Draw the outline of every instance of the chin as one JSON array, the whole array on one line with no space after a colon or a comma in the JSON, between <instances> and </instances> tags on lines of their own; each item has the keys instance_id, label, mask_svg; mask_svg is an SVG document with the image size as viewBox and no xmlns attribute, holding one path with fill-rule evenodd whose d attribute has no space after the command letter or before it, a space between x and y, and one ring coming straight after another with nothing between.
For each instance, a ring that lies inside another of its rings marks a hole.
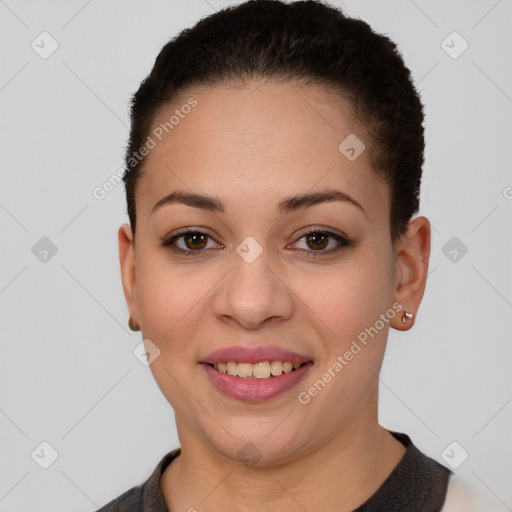
<instances>
[{"instance_id":1,"label":"chin","mask_svg":"<svg viewBox=\"0 0 512 512\"><path fill-rule=\"evenodd\" d=\"M277 422L273 421L271 428L267 425L255 432L253 419L250 425L242 425L238 418L236 429L228 424L222 425L227 429L225 430L219 425L216 433L212 432L211 421L203 434L207 437L206 443L218 453L232 461L249 466L259 467L274 466L287 463L300 456L305 450L306 439L299 439L300 435L304 436L304 425L301 425L300 432L283 429L279 424L282 418ZM228 432L233 432L233 437Z\"/></svg>"}]
</instances>

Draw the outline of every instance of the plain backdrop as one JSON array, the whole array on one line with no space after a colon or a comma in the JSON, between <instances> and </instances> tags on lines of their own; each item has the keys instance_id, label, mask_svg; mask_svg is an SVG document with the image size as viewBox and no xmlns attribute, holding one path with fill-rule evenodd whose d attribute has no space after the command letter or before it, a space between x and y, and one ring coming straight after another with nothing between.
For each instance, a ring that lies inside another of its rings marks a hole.
<instances>
[{"instance_id":1,"label":"plain backdrop","mask_svg":"<svg viewBox=\"0 0 512 512\"><path fill-rule=\"evenodd\" d=\"M100 201L92 193L121 168L128 131L128 102L168 38L229 3L220 0L162 1L29 1L0 0L0 109L1 150L0 225L1 229L0 302L1 319L0 462L0 512L92 511L148 477L164 453L178 446L173 410L161 394L147 367L133 355L142 335L129 331L118 262L117 229L126 219L123 185L117 186ZM425 103L427 145L420 213L430 218L433 228L431 263L425 296L414 329L404 333L391 330L381 378L380 422L388 428L407 433L421 450L444 464L460 464L455 472L495 502L495 511L512 510L512 353L511 330L512 308L512 180L510 150L512 132L511 1L402 1L332 1L397 42Z\"/></svg>"}]
</instances>

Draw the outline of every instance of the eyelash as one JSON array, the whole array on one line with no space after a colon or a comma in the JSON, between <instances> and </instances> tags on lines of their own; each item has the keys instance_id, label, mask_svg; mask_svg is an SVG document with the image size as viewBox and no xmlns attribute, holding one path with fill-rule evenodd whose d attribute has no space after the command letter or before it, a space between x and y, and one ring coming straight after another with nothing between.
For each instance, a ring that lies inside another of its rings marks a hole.
<instances>
[{"instance_id":1,"label":"eyelash","mask_svg":"<svg viewBox=\"0 0 512 512\"><path fill-rule=\"evenodd\" d=\"M316 228L309 231L302 233L296 243L311 234L321 234L326 235L330 238L334 239L339 245L333 249L325 250L308 250L300 249L298 250L304 252L308 255L306 256L315 258L333 254L352 245L353 243L348 237L339 235L330 231ZM161 245L178 254L186 256L199 256L209 251L211 249L189 250L191 249L186 250L179 248L174 245L175 241L188 234L202 234L211 239L213 238L203 231L192 229L188 229L165 239Z\"/></svg>"}]
</instances>

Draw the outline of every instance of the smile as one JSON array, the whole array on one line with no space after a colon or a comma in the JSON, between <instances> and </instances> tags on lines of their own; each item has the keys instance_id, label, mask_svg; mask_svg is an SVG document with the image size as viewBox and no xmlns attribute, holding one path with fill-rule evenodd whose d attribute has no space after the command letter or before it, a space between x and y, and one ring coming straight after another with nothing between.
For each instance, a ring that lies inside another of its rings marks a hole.
<instances>
[{"instance_id":1,"label":"smile","mask_svg":"<svg viewBox=\"0 0 512 512\"><path fill-rule=\"evenodd\" d=\"M239 363L230 361L226 363L201 363L200 365L206 373L209 381L218 392L227 397L241 401L260 402L276 397L289 391L297 385L309 372L313 366L313 362L296 363L276 361L263 361L259 363Z\"/></svg>"}]
</instances>

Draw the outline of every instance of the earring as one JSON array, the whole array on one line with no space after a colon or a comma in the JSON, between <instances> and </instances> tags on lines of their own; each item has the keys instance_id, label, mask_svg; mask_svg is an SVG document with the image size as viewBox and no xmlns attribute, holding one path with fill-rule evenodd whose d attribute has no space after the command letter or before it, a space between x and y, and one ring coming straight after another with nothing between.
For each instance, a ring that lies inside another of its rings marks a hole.
<instances>
[{"instance_id":1,"label":"earring","mask_svg":"<svg viewBox=\"0 0 512 512\"><path fill-rule=\"evenodd\" d=\"M402 323L407 323L407 320L411 320L415 317L414 316L413 314L406 311L405 310L402 316Z\"/></svg>"},{"instance_id":2,"label":"earring","mask_svg":"<svg viewBox=\"0 0 512 512\"><path fill-rule=\"evenodd\" d=\"M140 325L130 316L128 323L129 328L133 331L140 331L141 329Z\"/></svg>"}]
</instances>

